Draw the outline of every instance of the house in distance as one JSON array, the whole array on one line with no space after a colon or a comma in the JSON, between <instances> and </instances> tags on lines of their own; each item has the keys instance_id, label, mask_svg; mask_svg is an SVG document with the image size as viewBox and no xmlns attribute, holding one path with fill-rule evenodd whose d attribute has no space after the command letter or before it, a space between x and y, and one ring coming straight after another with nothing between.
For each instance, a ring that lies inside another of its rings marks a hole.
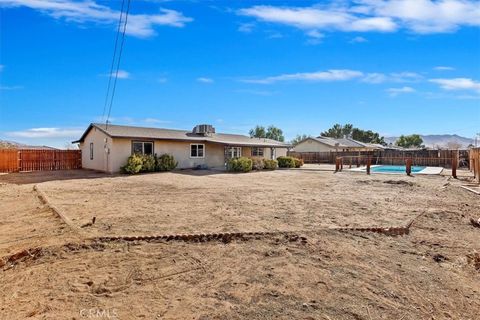
<instances>
[{"instance_id":1,"label":"house in distance","mask_svg":"<svg viewBox=\"0 0 480 320\"><path fill-rule=\"evenodd\" d=\"M224 167L228 159L242 156L275 159L280 156L285 156L290 145L279 141L263 138L252 138L248 136L235 134L217 133L212 125L196 125L192 131L179 130L92 123L78 140L72 143L79 143L79 147L82 151L82 164L84 168L114 173L119 172L121 167L125 164L129 156L133 154L149 154L156 155L168 154L173 155L180 169L195 168L213 168Z\"/></svg>"}]
</instances>

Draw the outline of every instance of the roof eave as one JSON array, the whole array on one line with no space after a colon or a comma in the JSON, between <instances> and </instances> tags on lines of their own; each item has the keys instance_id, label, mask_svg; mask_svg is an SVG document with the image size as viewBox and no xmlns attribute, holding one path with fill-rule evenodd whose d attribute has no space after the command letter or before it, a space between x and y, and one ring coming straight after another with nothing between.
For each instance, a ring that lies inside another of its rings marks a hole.
<instances>
[{"instance_id":1,"label":"roof eave","mask_svg":"<svg viewBox=\"0 0 480 320\"><path fill-rule=\"evenodd\" d=\"M72 143L80 143L84 141L85 139L85 138L92 128L94 127L98 129L108 136L111 137L112 137L108 132L100 127L93 123L91 123L79 139L75 141L72 141Z\"/></svg>"}]
</instances>

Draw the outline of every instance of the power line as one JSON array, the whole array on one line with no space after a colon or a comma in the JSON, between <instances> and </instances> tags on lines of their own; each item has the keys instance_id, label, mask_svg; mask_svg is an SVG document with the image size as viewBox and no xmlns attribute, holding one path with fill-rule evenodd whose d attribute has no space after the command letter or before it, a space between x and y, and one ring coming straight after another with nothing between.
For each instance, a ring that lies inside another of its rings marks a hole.
<instances>
[{"instance_id":1,"label":"power line","mask_svg":"<svg viewBox=\"0 0 480 320\"><path fill-rule=\"evenodd\" d=\"M104 120L108 100L110 92L111 82L112 79L115 62L117 51L118 40L122 23L122 19L123 15L124 7L125 0L122 0L121 11L120 9L120 14L117 31L115 41L114 50L112 58L108 84L105 98L103 110L102 115L102 120Z\"/></svg>"},{"instance_id":2,"label":"power line","mask_svg":"<svg viewBox=\"0 0 480 320\"><path fill-rule=\"evenodd\" d=\"M112 91L109 108L107 117L106 122L106 128L108 128L108 123L110 116L113 103L115 94L117 81L118 79L118 75L120 64L122 54L125 40L126 28L128 20L128 16L130 7L131 0L128 0L127 4L127 8L125 12L125 19L123 27L121 44L120 45L120 49L117 61L117 65L116 68L114 81Z\"/></svg>"}]
</instances>

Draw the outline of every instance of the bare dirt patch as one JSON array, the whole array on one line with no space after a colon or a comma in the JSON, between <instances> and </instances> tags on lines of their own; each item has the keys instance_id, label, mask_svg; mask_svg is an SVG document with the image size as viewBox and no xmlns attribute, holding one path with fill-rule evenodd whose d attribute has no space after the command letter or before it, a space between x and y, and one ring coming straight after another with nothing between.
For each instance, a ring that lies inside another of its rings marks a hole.
<instances>
[{"instance_id":1,"label":"bare dirt patch","mask_svg":"<svg viewBox=\"0 0 480 320\"><path fill-rule=\"evenodd\" d=\"M0 248L2 261L16 253L21 254L0 268L0 319L83 319L85 311L104 312L117 319L407 319L477 319L480 307L479 230L470 223L471 218L478 218L480 203L478 196L459 187L460 182L442 177L369 176L358 174L291 170L248 174L211 174L207 172L174 173L52 181L39 184L51 200L79 227L97 216L97 223L81 229L83 238L74 235L60 219L38 200L32 185L0 185ZM226 243L219 241L197 243L178 241L91 242L87 237L121 234L209 232L222 230L237 231L274 230L299 231L296 236L271 235L234 240ZM408 235L392 237L374 233L323 229L334 226L401 225L421 212Z\"/></svg>"},{"instance_id":2,"label":"bare dirt patch","mask_svg":"<svg viewBox=\"0 0 480 320\"><path fill-rule=\"evenodd\" d=\"M453 204L450 199L446 201L447 189L442 189L443 178L417 177L368 176L359 174L303 171L280 171L245 174L203 174L192 171L183 174L165 173L126 177L116 177L90 180L54 181L38 185L56 206L67 214L72 222L79 227L96 217L96 224L83 230L92 236L115 235L220 232L278 230L282 231L315 230L319 228L334 227L400 226L406 224L421 212L440 210ZM366 182L359 184L358 180Z\"/></svg>"}]
</instances>

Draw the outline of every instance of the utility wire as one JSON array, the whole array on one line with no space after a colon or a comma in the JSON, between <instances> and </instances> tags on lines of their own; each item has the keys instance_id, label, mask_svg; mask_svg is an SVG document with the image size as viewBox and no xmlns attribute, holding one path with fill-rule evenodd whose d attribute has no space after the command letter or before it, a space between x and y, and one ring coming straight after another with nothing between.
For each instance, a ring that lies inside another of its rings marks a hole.
<instances>
[{"instance_id":1,"label":"utility wire","mask_svg":"<svg viewBox=\"0 0 480 320\"><path fill-rule=\"evenodd\" d=\"M120 65L121 58L123 50L125 39L126 28L128 20L128 16L130 7L131 0L127 0L127 8L125 14L125 19L123 27L122 37L119 54L118 56L116 69L114 82L113 85L111 98L110 102L109 109L106 121L106 129L108 129L108 123L110 116L113 103L115 94L116 86L118 78L118 73Z\"/></svg>"},{"instance_id":2,"label":"utility wire","mask_svg":"<svg viewBox=\"0 0 480 320\"><path fill-rule=\"evenodd\" d=\"M120 14L117 31L115 41L114 50L112 58L111 66L109 74L109 79L105 98L103 110L102 115L102 121L105 120L105 114L109 96L110 92L111 82L112 79L115 62L115 60L117 53L118 38L119 38L122 21L125 0L122 0L121 11L120 9Z\"/></svg>"}]
</instances>

